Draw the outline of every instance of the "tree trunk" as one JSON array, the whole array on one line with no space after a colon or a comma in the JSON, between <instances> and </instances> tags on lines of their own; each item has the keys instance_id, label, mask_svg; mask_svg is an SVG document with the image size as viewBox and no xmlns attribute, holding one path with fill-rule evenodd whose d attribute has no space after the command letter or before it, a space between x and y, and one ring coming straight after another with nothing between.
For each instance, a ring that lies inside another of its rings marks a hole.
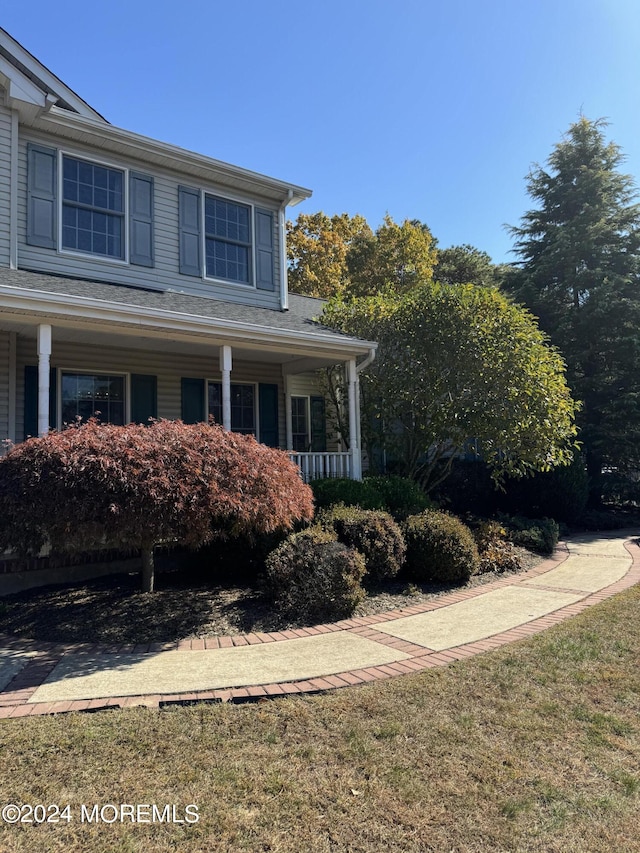
<instances>
[{"instance_id":1,"label":"tree trunk","mask_svg":"<svg viewBox=\"0 0 640 853\"><path fill-rule=\"evenodd\" d=\"M154 592L154 546L152 545L141 549L142 565L142 592Z\"/></svg>"}]
</instances>

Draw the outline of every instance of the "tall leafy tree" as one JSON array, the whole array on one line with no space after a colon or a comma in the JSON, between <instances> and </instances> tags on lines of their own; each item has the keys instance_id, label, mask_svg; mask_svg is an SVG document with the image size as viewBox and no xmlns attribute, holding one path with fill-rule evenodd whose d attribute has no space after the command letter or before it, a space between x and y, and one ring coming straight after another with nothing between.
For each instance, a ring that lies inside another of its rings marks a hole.
<instances>
[{"instance_id":1,"label":"tall leafy tree","mask_svg":"<svg viewBox=\"0 0 640 853\"><path fill-rule=\"evenodd\" d=\"M387 214L382 225L374 232L363 217L343 214L330 217L321 212L313 214L301 214L295 224L288 223L287 249L289 268L288 272L290 288L295 292L322 298L337 296L348 298L385 292L406 292L421 282L431 278L436 260L436 243L427 226L416 220L397 223Z\"/></svg>"},{"instance_id":2,"label":"tall leafy tree","mask_svg":"<svg viewBox=\"0 0 640 853\"><path fill-rule=\"evenodd\" d=\"M504 266L494 264L488 254L468 244L463 244L439 250L437 254L437 265L434 272L434 278L442 284L465 284L469 283L486 286L498 285L503 277Z\"/></svg>"},{"instance_id":3,"label":"tall leafy tree","mask_svg":"<svg viewBox=\"0 0 640 853\"><path fill-rule=\"evenodd\" d=\"M507 474L518 476L533 470L545 470L571 460L575 431L574 418L575 406L566 383L562 358L547 343L531 315L494 288L426 283L403 295L389 294L329 303L322 320L334 328L379 342L378 357L361 377L363 438L371 458L380 447L428 490L445 477L456 454L473 437L498 482Z\"/></svg>"},{"instance_id":4,"label":"tall leafy tree","mask_svg":"<svg viewBox=\"0 0 640 853\"><path fill-rule=\"evenodd\" d=\"M287 245L289 286L293 292L320 298L327 298L344 294L349 285L349 275L347 265L347 254L352 243L356 238L367 239L374 236L364 217L357 215L352 217L345 213L330 217L322 212L312 214L301 214L295 223L287 222Z\"/></svg>"},{"instance_id":5,"label":"tall leafy tree","mask_svg":"<svg viewBox=\"0 0 640 853\"><path fill-rule=\"evenodd\" d=\"M521 269L507 278L506 286L539 317L541 325L566 358L568 379L575 396L582 402L579 423L592 485L592 504L599 502L603 470L627 471L640 468L640 206L635 202L636 190L633 178L619 170L624 158L620 148L605 138L606 121L580 118L551 153L545 168L536 165L528 175L527 190L537 206L523 215L520 225L511 229Z\"/></svg>"}]
</instances>

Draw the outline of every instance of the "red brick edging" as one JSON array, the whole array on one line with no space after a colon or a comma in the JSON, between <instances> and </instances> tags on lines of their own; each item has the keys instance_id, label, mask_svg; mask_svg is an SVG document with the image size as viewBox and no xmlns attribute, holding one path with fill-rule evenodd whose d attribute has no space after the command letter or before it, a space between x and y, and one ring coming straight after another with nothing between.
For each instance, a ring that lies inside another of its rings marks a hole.
<instances>
[{"instance_id":1,"label":"red brick edging","mask_svg":"<svg viewBox=\"0 0 640 853\"><path fill-rule=\"evenodd\" d=\"M581 600L523 624L487 638L441 651L434 651L376 630L375 625L439 609L486 593L505 586L513 586L541 575L562 564L570 556L566 544L560 543L553 557L516 577L510 576L473 588L449 593L427 602L388 612L305 628L276 632L240 635L127 646L41 644L0 635L3 650L35 653L0 694L0 719L83 711L87 712L140 705L156 708L205 702L250 702L278 696L316 693L394 677L448 664L536 634L640 582L640 546L629 540L624 545L633 562L623 578L596 592L584 596ZM68 701L30 703L29 699L64 656L69 653L82 654L110 653L127 654L155 653L173 650L198 650L224 648L278 642L330 633L345 631L393 648L410 656L406 660L306 680L182 693L144 695Z\"/></svg>"}]
</instances>

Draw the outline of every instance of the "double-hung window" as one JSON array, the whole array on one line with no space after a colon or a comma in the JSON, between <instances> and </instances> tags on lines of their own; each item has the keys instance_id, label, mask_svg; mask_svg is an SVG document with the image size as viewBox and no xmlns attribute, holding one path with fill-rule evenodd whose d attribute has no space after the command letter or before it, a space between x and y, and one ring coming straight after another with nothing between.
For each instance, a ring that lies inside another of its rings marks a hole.
<instances>
[{"instance_id":1,"label":"double-hung window","mask_svg":"<svg viewBox=\"0 0 640 853\"><path fill-rule=\"evenodd\" d=\"M256 387L252 384L231 384L231 431L239 433L257 435L256 402ZM216 423L222 424L223 420L222 409L222 384L218 382L208 382L208 413Z\"/></svg>"},{"instance_id":2,"label":"double-hung window","mask_svg":"<svg viewBox=\"0 0 640 853\"><path fill-rule=\"evenodd\" d=\"M61 374L61 420L62 424L75 422L79 418L84 421L96 416L100 421L117 425L124 425L126 418L126 377L122 375L82 373L63 370Z\"/></svg>"},{"instance_id":3,"label":"double-hung window","mask_svg":"<svg viewBox=\"0 0 640 853\"><path fill-rule=\"evenodd\" d=\"M62 160L62 249L125 260L125 173L120 170L64 154Z\"/></svg>"},{"instance_id":4,"label":"double-hung window","mask_svg":"<svg viewBox=\"0 0 640 853\"><path fill-rule=\"evenodd\" d=\"M213 196L205 195L205 236L206 258L206 276L246 284L252 284L252 253L251 210L249 206Z\"/></svg>"},{"instance_id":5,"label":"double-hung window","mask_svg":"<svg viewBox=\"0 0 640 853\"><path fill-rule=\"evenodd\" d=\"M292 450L299 452L308 452L310 448L309 411L309 398L305 396L291 396L292 422Z\"/></svg>"}]
</instances>

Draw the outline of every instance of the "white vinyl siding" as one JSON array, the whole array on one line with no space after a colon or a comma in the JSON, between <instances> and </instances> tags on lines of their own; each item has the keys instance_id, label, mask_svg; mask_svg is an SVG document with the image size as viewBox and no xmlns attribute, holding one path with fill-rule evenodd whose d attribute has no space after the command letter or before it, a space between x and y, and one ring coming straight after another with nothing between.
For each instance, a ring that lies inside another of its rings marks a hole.
<instances>
[{"instance_id":1,"label":"white vinyl siding","mask_svg":"<svg viewBox=\"0 0 640 853\"><path fill-rule=\"evenodd\" d=\"M19 150L18 234L19 248L19 265L23 268L56 274L164 290L171 289L194 295L211 297L228 301L278 309L280 296L278 287L273 292L244 287L240 287L236 284L179 274L178 186L187 183L193 186L193 178L167 171L150 170L144 162L120 158L114 154L76 145L70 146L66 141L24 132L21 127ZM56 148L74 156L108 162L115 168L128 169L151 175L154 179L154 225L155 247L153 268L131 265L88 255L83 257L26 244L27 188L27 142ZM277 210L262 199L238 197L238 203L258 205L273 211L274 246L278 245ZM274 250L275 280L279 281L280 252ZM202 191L215 195L220 190L214 185L201 184Z\"/></svg>"},{"instance_id":2,"label":"white vinyl siding","mask_svg":"<svg viewBox=\"0 0 640 853\"><path fill-rule=\"evenodd\" d=\"M10 187L11 151L11 129L12 119L10 110L0 105L0 266L8 266L10 262L10 202L11 196ZM3 91L0 87L0 104L3 97Z\"/></svg>"},{"instance_id":3,"label":"white vinyl siding","mask_svg":"<svg viewBox=\"0 0 640 853\"><path fill-rule=\"evenodd\" d=\"M217 348L212 348L211 358L137 349L91 347L57 340L54 327L53 336L51 366L71 371L86 372L107 372L115 374L142 374L157 376L158 418L177 419L181 418L181 377L200 377L204 380L221 381L219 366L219 354ZM280 442L283 448L286 434L285 423L283 381L279 365L274 365L234 361L232 376L232 383L269 383L278 384L279 390L278 413ZM36 340L19 337L17 351L17 436L20 440L24 434L24 365L37 365ZM0 391L6 379L0 359ZM0 344L4 334L0 332Z\"/></svg>"}]
</instances>

